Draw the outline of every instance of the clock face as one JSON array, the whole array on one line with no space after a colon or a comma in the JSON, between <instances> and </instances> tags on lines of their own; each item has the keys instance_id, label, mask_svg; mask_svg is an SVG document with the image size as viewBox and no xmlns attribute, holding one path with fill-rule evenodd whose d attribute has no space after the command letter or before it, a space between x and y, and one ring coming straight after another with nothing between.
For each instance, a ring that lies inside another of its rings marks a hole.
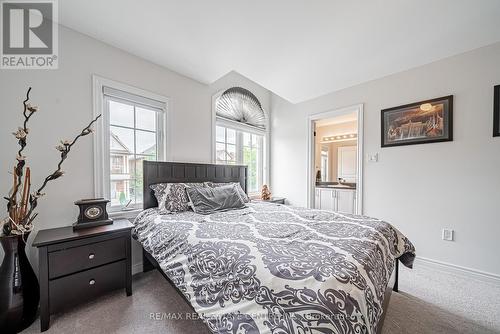
<instances>
[{"instance_id":1,"label":"clock face","mask_svg":"<svg viewBox=\"0 0 500 334\"><path fill-rule=\"evenodd\" d=\"M88 207L84 212L85 217L89 219L95 219L101 216L102 212L102 210L100 207L96 206L90 206L92 207Z\"/></svg>"}]
</instances>

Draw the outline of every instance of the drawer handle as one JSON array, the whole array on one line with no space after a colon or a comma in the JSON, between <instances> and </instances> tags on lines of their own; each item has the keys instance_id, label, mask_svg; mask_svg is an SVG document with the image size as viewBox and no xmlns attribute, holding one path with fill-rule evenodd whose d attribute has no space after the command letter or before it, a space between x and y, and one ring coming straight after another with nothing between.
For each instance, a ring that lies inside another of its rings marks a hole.
<instances>
[{"instance_id":1,"label":"drawer handle","mask_svg":"<svg viewBox=\"0 0 500 334\"><path fill-rule=\"evenodd\" d=\"M94 259L95 255L94 253L90 253L88 256L89 259Z\"/></svg>"},{"instance_id":2,"label":"drawer handle","mask_svg":"<svg viewBox=\"0 0 500 334\"><path fill-rule=\"evenodd\" d=\"M95 285L96 281L93 279L92 279L89 281L89 285Z\"/></svg>"}]
</instances>

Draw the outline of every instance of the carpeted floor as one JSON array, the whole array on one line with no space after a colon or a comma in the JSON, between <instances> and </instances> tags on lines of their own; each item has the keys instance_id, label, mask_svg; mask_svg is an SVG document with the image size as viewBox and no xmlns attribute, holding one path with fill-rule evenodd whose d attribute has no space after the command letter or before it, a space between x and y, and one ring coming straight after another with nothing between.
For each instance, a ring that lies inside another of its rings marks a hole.
<instances>
[{"instance_id":1,"label":"carpeted floor","mask_svg":"<svg viewBox=\"0 0 500 334\"><path fill-rule=\"evenodd\" d=\"M208 333L203 323L199 320L186 319L196 317L182 298L157 271L134 276L133 293L132 297L126 297L124 291L118 291L92 302L51 317L51 327L46 333L82 333L86 334L101 333L105 334L118 333L136 333L199 334ZM408 333L417 334L431 334L466 333L483 334L500 332L500 325L498 303L500 299L500 287L493 287L493 291L485 291L486 301L493 300L495 304L488 303L484 305L471 296L471 291L463 286L458 294L447 292L437 295L434 291L440 291L440 281L454 290L457 284L470 284L470 280L458 277L451 277L447 274L437 273L440 280L432 282L437 274L423 267L412 271L401 269L400 293L393 293L391 299L383 330L384 334ZM40 326L38 319L31 327L21 333L39 333ZM170 320L162 316L171 312ZM180 314L183 319L171 319ZM467 297L475 304L467 304ZM450 301L450 297L455 296L455 301ZM448 282L453 282L452 287ZM478 286L477 281L474 286Z\"/></svg>"}]
</instances>

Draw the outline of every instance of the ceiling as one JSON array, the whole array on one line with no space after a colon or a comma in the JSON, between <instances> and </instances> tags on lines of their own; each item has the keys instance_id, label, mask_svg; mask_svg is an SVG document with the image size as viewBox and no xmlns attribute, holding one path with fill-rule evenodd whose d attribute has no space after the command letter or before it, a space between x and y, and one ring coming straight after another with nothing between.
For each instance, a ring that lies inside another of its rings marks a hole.
<instances>
[{"instance_id":1,"label":"ceiling","mask_svg":"<svg viewBox=\"0 0 500 334\"><path fill-rule=\"evenodd\" d=\"M109 0L103 1L65 0L59 2L59 17L61 24L204 83L212 83L230 71L234 70L289 101L296 103L371 80L500 41L500 0L492 0L271 0L240 1L236 0L134 0Z\"/></svg>"}]
</instances>

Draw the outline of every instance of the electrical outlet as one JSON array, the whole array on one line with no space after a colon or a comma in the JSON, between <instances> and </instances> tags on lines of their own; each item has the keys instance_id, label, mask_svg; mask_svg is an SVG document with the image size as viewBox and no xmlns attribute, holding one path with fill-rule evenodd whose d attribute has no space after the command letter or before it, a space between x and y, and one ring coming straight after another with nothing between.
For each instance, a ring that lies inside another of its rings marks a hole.
<instances>
[{"instance_id":1,"label":"electrical outlet","mask_svg":"<svg viewBox=\"0 0 500 334\"><path fill-rule=\"evenodd\" d=\"M454 230L450 229L443 229L442 232L442 240L451 241L455 240L454 239Z\"/></svg>"}]
</instances>

